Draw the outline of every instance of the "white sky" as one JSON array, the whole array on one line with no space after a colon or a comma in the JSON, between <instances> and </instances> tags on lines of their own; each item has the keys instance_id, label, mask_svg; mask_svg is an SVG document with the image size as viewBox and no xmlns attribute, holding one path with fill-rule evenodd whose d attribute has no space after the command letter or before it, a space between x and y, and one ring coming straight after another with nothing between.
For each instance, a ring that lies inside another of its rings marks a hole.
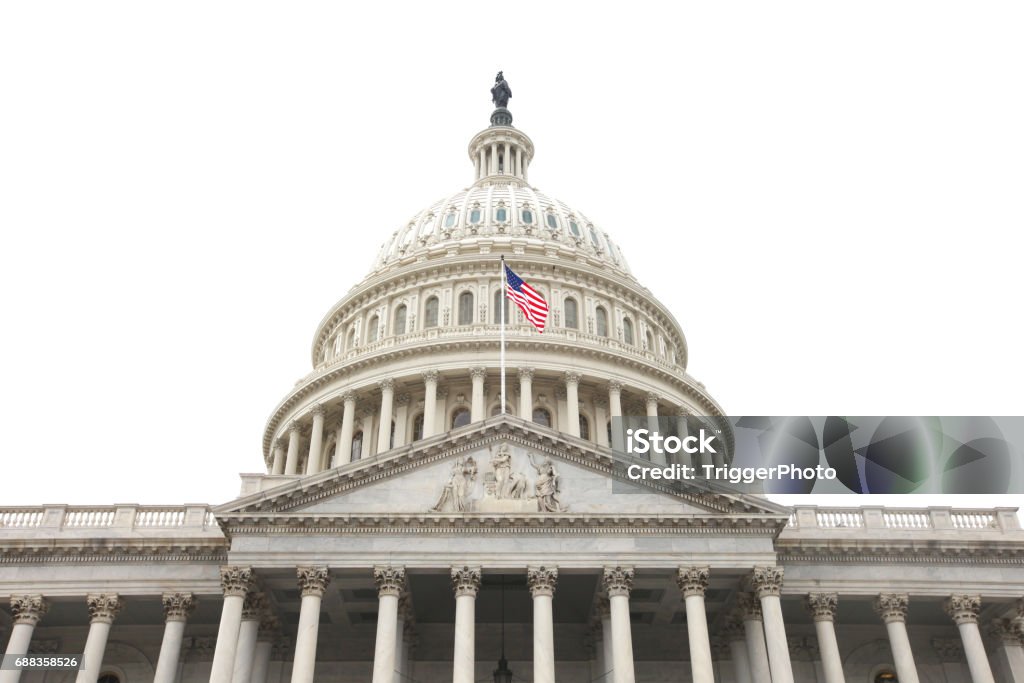
<instances>
[{"instance_id":1,"label":"white sky","mask_svg":"<svg viewBox=\"0 0 1024 683\"><path fill-rule=\"evenodd\" d=\"M470 3L198 2L0 2L0 297L0 426L3 430L2 504L223 502L238 492L237 472L259 470L262 428L272 408L309 368L309 348L317 321L365 274L383 239L423 206L471 182L466 143L488 121L493 73L503 68L512 87L515 122L538 146L530 178L539 188L578 207L619 241L637 276L674 312L689 339L690 370L731 414L1021 414L1024 379L1021 258L1024 187L1024 4L1011 2ZM1017 497L965 503L1020 504Z\"/></svg>"}]
</instances>

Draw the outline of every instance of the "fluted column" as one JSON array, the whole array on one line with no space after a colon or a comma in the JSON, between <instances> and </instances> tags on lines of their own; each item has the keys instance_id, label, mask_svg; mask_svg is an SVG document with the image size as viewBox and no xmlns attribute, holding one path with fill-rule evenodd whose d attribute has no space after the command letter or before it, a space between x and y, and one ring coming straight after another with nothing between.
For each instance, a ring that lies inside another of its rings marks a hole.
<instances>
[{"instance_id":1,"label":"fluted column","mask_svg":"<svg viewBox=\"0 0 1024 683\"><path fill-rule=\"evenodd\" d=\"M559 573L556 567L528 567L528 584L533 600L533 648L534 670L533 679L534 683L555 683L555 675L553 604L553 598Z\"/></svg>"},{"instance_id":2,"label":"fluted column","mask_svg":"<svg viewBox=\"0 0 1024 683\"><path fill-rule=\"evenodd\" d=\"M13 626L5 653L12 655L22 655L27 654L34 629L48 610L49 604L40 594L27 594L23 595L11 595L10 603L13 620ZM18 683L21 673L21 669L0 669L0 683Z\"/></svg>"},{"instance_id":3,"label":"fluted column","mask_svg":"<svg viewBox=\"0 0 1024 683\"><path fill-rule=\"evenodd\" d=\"M406 590L399 598L399 602L396 625L395 670L393 678L393 683L403 683L405 662L404 658L405 648L405 633L410 610L409 605L409 595Z\"/></svg>"},{"instance_id":4,"label":"fluted column","mask_svg":"<svg viewBox=\"0 0 1024 683\"><path fill-rule=\"evenodd\" d=\"M650 391L645 398L645 402L647 421L647 427L650 432L660 432L660 427L658 417L658 405L661 397ZM665 452L657 452L652 448L650 454L651 462L657 464L667 464L667 458Z\"/></svg>"},{"instance_id":5,"label":"fluted column","mask_svg":"<svg viewBox=\"0 0 1024 683\"><path fill-rule=\"evenodd\" d=\"M633 584L634 570L630 567L606 567L603 576L603 584L609 599L611 618L613 649L613 666L612 683L635 683L635 676L629 607L629 595Z\"/></svg>"},{"instance_id":6,"label":"fluted column","mask_svg":"<svg viewBox=\"0 0 1024 683\"><path fill-rule=\"evenodd\" d=\"M608 417L608 399L602 396L598 396L593 399L594 407L594 419L595 423L592 438L595 438L598 445L607 447L609 444L607 427Z\"/></svg>"},{"instance_id":7,"label":"fluted column","mask_svg":"<svg viewBox=\"0 0 1024 683\"><path fill-rule=\"evenodd\" d=\"M709 567L679 567L677 577L677 583L683 596L685 605L692 677L693 683L714 683L714 673L704 598L709 579Z\"/></svg>"},{"instance_id":8,"label":"fluted column","mask_svg":"<svg viewBox=\"0 0 1024 683\"><path fill-rule=\"evenodd\" d=\"M389 450L391 445L391 434L390 430L393 417L394 382L391 378L380 381L378 385L381 391L381 395L380 426L379 425L376 453L383 453Z\"/></svg>"},{"instance_id":9,"label":"fluted column","mask_svg":"<svg viewBox=\"0 0 1024 683\"><path fill-rule=\"evenodd\" d=\"M279 629L277 619L270 614L264 613L261 618L253 661L253 666L251 678L251 683L267 683L269 671L269 667L275 639L277 638Z\"/></svg>"},{"instance_id":10,"label":"fluted column","mask_svg":"<svg viewBox=\"0 0 1024 683\"><path fill-rule=\"evenodd\" d=\"M301 434L301 424L296 421L292 421L289 425L289 434L288 447L284 474L289 475L293 475L297 474L299 455L299 445Z\"/></svg>"},{"instance_id":11,"label":"fluted column","mask_svg":"<svg viewBox=\"0 0 1024 683\"><path fill-rule=\"evenodd\" d=\"M944 610L956 624L962 640L965 654L973 683L994 683L994 679L982 639L978 625L978 617L981 607L980 595L953 594L944 603Z\"/></svg>"},{"instance_id":12,"label":"fluted column","mask_svg":"<svg viewBox=\"0 0 1024 683\"><path fill-rule=\"evenodd\" d=\"M410 401L410 396L404 393L395 396L395 404L397 405L395 423L394 448L398 448L404 446L409 440L407 435L408 415L408 408Z\"/></svg>"},{"instance_id":13,"label":"fluted column","mask_svg":"<svg viewBox=\"0 0 1024 683\"><path fill-rule=\"evenodd\" d=\"M479 567L452 567L451 572L451 580L456 603L454 644L453 683L473 683L475 679L475 600L481 584L481 571Z\"/></svg>"},{"instance_id":14,"label":"fluted column","mask_svg":"<svg viewBox=\"0 0 1024 683\"><path fill-rule=\"evenodd\" d=\"M680 406L677 410L677 435L683 442L689 435L688 423L689 411L686 407ZM679 460L680 464L687 466L692 466L699 463L699 454L689 454L684 451L680 451L676 456Z\"/></svg>"},{"instance_id":15,"label":"fluted column","mask_svg":"<svg viewBox=\"0 0 1024 683\"><path fill-rule=\"evenodd\" d=\"M232 683L250 683L252 677L260 620L267 601L264 594L256 591L249 591L244 599L239 630L238 641L232 675Z\"/></svg>"},{"instance_id":16,"label":"fluted column","mask_svg":"<svg viewBox=\"0 0 1024 683\"><path fill-rule=\"evenodd\" d=\"M220 571L221 584L224 598L213 660L211 667L210 683L231 683L237 647L240 626L245 597L251 586L253 576L251 567L221 566Z\"/></svg>"},{"instance_id":17,"label":"fluted column","mask_svg":"<svg viewBox=\"0 0 1024 683\"><path fill-rule=\"evenodd\" d=\"M301 594L300 613L295 645L294 660L291 679L292 683L312 683L314 676L321 606L322 598L330 579L327 567L306 566L297 568L297 576Z\"/></svg>"},{"instance_id":18,"label":"fluted column","mask_svg":"<svg viewBox=\"0 0 1024 683\"><path fill-rule=\"evenodd\" d=\"M162 598L162 604L165 617L165 627L155 673L153 683L174 683L177 677L177 673L184 633L188 617L194 609L196 602L192 593L163 593Z\"/></svg>"},{"instance_id":19,"label":"fluted column","mask_svg":"<svg viewBox=\"0 0 1024 683\"><path fill-rule=\"evenodd\" d=\"M578 388L581 377L580 373L572 371L566 371L564 376L565 380L567 415L567 431L570 435L580 437L579 401Z\"/></svg>"},{"instance_id":20,"label":"fluted column","mask_svg":"<svg viewBox=\"0 0 1024 683\"><path fill-rule=\"evenodd\" d=\"M529 367L518 367L518 373L520 398L519 411L519 415L523 420L532 421L533 413L532 381L534 374L534 369Z\"/></svg>"},{"instance_id":21,"label":"fluted column","mask_svg":"<svg viewBox=\"0 0 1024 683\"><path fill-rule=\"evenodd\" d=\"M469 369L472 382L471 422L477 422L485 419L484 382L486 375L486 368L479 366Z\"/></svg>"},{"instance_id":22,"label":"fluted column","mask_svg":"<svg viewBox=\"0 0 1024 683\"><path fill-rule=\"evenodd\" d=\"M837 593L809 593L806 598L806 606L814 621L820 656L825 678L825 683L845 683L845 679L834 624L837 610L838 598Z\"/></svg>"},{"instance_id":23,"label":"fluted column","mask_svg":"<svg viewBox=\"0 0 1024 683\"><path fill-rule=\"evenodd\" d=\"M90 625L83 655L83 667L78 672L75 683L96 683L101 670L105 651L112 623L121 609L122 605L118 594L89 594L86 600L90 618Z\"/></svg>"},{"instance_id":24,"label":"fluted column","mask_svg":"<svg viewBox=\"0 0 1024 683\"><path fill-rule=\"evenodd\" d=\"M774 566L755 567L752 576L752 585L761 603L772 683L794 683L789 651L789 646L782 614L780 596L783 577L783 568Z\"/></svg>"},{"instance_id":25,"label":"fluted column","mask_svg":"<svg viewBox=\"0 0 1024 683\"><path fill-rule=\"evenodd\" d=\"M271 473L274 475L279 475L284 474L286 453L286 440L279 438L274 441L274 447Z\"/></svg>"},{"instance_id":26,"label":"fluted column","mask_svg":"<svg viewBox=\"0 0 1024 683\"><path fill-rule=\"evenodd\" d=\"M338 467L350 463L352 455L352 440L354 435L355 419L356 397L353 392L347 392L342 395L343 409L342 423L333 463L333 467Z\"/></svg>"},{"instance_id":27,"label":"fluted column","mask_svg":"<svg viewBox=\"0 0 1024 683\"><path fill-rule=\"evenodd\" d=\"M610 603L606 597L600 597L598 603L598 615L600 619L602 638L603 655L602 659L603 669L600 673L604 676L598 679L601 681L612 681L614 665L614 646L611 619Z\"/></svg>"},{"instance_id":28,"label":"fluted column","mask_svg":"<svg viewBox=\"0 0 1024 683\"><path fill-rule=\"evenodd\" d=\"M374 576L378 589L379 601L372 683L392 683L395 667L395 653L398 604L399 598L405 587L405 571L404 567L376 566L374 570Z\"/></svg>"},{"instance_id":29,"label":"fluted column","mask_svg":"<svg viewBox=\"0 0 1024 683\"><path fill-rule=\"evenodd\" d=\"M724 635L727 640L733 663L735 678L735 683L752 683L752 677L744 625L740 615L734 613L725 625Z\"/></svg>"},{"instance_id":30,"label":"fluted column","mask_svg":"<svg viewBox=\"0 0 1024 683\"><path fill-rule=\"evenodd\" d=\"M306 464L305 473L308 475L317 473L321 471L321 452L323 440L323 431L325 410L321 404L316 404L310 409L313 416L312 428Z\"/></svg>"},{"instance_id":31,"label":"fluted column","mask_svg":"<svg viewBox=\"0 0 1024 683\"><path fill-rule=\"evenodd\" d=\"M614 418L622 416L621 396L622 384L614 379L608 382L609 406L610 419L612 423L612 441L611 446L614 451L620 453L625 452L625 444L623 438L622 430L614 428Z\"/></svg>"},{"instance_id":32,"label":"fluted column","mask_svg":"<svg viewBox=\"0 0 1024 683\"><path fill-rule=\"evenodd\" d=\"M897 677L900 683L919 683L919 680L905 622L909 599L907 594L890 594L878 594L874 604L875 611L885 622L896 669Z\"/></svg>"},{"instance_id":33,"label":"fluted column","mask_svg":"<svg viewBox=\"0 0 1024 683\"><path fill-rule=\"evenodd\" d=\"M426 370L422 374L424 380L425 390L424 406L423 437L426 438L436 434L436 410L437 394L438 372L435 370Z\"/></svg>"},{"instance_id":34,"label":"fluted column","mask_svg":"<svg viewBox=\"0 0 1024 683\"><path fill-rule=\"evenodd\" d=\"M772 683L767 647L765 637L761 604L757 597L750 593L739 593L737 601L742 616L748 655L753 683Z\"/></svg>"},{"instance_id":35,"label":"fluted column","mask_svg":"<svg viewBox=\"0 0 1024 683\"><path fill-rule=\"evenodd\" d=\"M990 623L988 627L989 634L997 641L997 657L1001 660L997 668L1001 668L1001 679L1005 679L1007 683L1024 683L1024 645L1021 641L1018 625L1009 619L997 619Z\"/></svg>"}]
</instances>

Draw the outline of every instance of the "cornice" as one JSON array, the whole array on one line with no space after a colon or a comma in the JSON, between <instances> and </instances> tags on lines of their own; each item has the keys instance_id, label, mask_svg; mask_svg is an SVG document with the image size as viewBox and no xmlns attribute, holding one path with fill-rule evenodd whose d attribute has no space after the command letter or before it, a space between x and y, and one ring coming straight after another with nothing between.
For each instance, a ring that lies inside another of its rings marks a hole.
<instances>
[{"instance_id":1,"label":"cornice","mask_svg":"<svg viewBox=\"0 0 1024 683\"><path fill-rule=\"evenodd\" d=\"M180 545L171 543L162 546L158 539L150 539L144 544L106 544L98 547L95 539L82 538L55 543L51 540L41 539L40 543L35 545L26 543L15 545L4 544L0 556L0 565L51 564L134 564L157 563L197 563L217 565L225 562L228 556L228 544L226 539L217 545L185 544Z\"/></svg>"},{"instance_id":2,"label":"cornice","mask_svg":"<svg viewBox=\"0 0 1024 683\"><path fill-rule=\"evenodd\" d=\"M813 564L883 564L949 564L1022 566L1024 562L1024 543L1012 541L992 541L960 542L953 540L932 541L925 545L912 541L900 541L878 542L843 545L835 539L811 544L802 544L798 547L789 547L785 544L776 543L776 551L781 565Z\"/></svg>"}]
</instances>

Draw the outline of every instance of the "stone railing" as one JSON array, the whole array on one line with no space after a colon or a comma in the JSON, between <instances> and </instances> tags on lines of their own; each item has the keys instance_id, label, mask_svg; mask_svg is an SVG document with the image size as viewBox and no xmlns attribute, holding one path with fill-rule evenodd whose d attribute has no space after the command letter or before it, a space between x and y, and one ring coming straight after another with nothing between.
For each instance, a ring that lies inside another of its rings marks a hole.
<instances>
[{"instance_id":1,"label":"stone railing","mask_svg":"<svg viewBox=\"0 0 1024 683\"><path fill-rule=\"evenodd\" d=\"M20 507L0 508L0 537L20 532L33 532L37 535L85 530L108 529L115 532L176 529L184 531L220 531L209 506L203 505L163 506L116 505L112 506L79 506L53 505L42 507Z\"/></svg>"},{"instance_id":2,"label":"stone railing","mask_svg":"<svg viewBox=\"0 0 1024 683\"><path fill-rule=\"evenodd\" d=\"M814 506L795 506L787 528L795 531L820 530L860 530L929 531L1006 532L1022 530L1016 508L960 509L945 507L911 508L892 508L876 506L833 508L825 508Z\"/></svg>"}]
</instances>

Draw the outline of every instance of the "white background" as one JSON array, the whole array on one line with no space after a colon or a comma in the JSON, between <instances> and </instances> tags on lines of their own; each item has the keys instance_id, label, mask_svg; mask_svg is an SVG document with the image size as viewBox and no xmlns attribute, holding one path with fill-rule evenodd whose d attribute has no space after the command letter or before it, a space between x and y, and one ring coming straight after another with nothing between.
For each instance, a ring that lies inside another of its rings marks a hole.
<instances>
[{"instance_id":1,"label":"white background","mask_svg":"<svg viewBox=\"0 0 1024 683\"><path fill-rule=\"evenodd\" d=\"M1021 232L1024 177L1024 4L1008 2L707 3L670 7L669 3L240 3L180 2L5 2L0 5L0 219L2 259L0 504L225 502L238 492L237 472L260 470L262 427L275 404L310 367L310 342L321 315L367 272L381 242L419 209L471 182L468 139L488 122L493 74L503 68L514 92L509 109L538 147L530 178L539 188L578 207L619 241L637 277L676 314L689 340L690 370L731 414L1022 414ZM1020 498L967 502L1019 504Z\"/></svg>"}]
</instances>

